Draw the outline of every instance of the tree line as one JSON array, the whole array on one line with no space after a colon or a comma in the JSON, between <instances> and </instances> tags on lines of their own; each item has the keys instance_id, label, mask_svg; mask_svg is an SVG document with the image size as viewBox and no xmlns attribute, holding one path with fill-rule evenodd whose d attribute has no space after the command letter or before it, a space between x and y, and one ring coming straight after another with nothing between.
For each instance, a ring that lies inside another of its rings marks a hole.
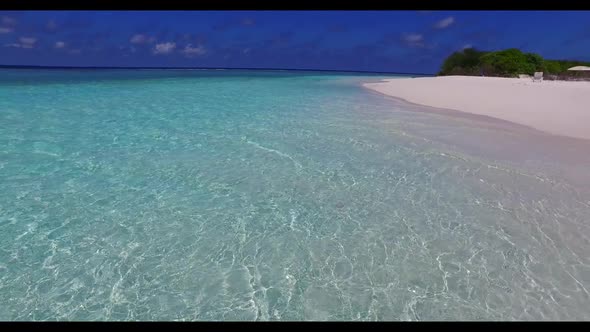
<instances>
[{"instance_id":1,"label":"tree line","mask_svg":"<svg viewBox=\"0 0 590 332\"><path fill-rule=\"evenodd\" d=\"M520 74L526 74L531 75L535 72L541 72L561 76L568 75L568 69L574 66L590 66L590 62L586 62L571 60L555 60L543 59L540 55L533 53L525 53L515 48L498 51L481 51L474 48L467 48L460 51L455 52L445 59L438 75L461 75L478 76L483 75L487 76L516 77ZM569 75L577 75L570 71Z\"/></svg>"}]
</instances>

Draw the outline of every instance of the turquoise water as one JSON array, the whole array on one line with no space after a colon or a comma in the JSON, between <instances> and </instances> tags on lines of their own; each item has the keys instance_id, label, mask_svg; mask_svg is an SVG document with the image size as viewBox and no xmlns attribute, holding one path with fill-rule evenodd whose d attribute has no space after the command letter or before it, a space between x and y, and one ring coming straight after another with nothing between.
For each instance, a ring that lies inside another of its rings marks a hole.
<instances>
[{"instance_id":1,"label":"turquoise water","mask_svg":"<svg viewBox=\"0 0 590 332\"><path fill-rule=\"evenodd\" d=\"M527 128L409 105L365 90L359 83L380 77L280 72L200 71L59 71L0 70L0 320L590 320L590 179L587 171L590 160L589 142L552 137Z\"/></svg>"}]
</instances>

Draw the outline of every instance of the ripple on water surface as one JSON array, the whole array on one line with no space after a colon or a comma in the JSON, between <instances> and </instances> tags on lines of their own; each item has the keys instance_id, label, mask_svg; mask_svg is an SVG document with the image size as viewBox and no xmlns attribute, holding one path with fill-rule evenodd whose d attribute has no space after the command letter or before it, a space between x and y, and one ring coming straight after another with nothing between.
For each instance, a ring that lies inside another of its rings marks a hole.
<instances>
[{"instance_id":1,"label":"ripple on water surface","mask_svg":"<svg viewBox=\"0 0 590 332\"><path fill-rule=\"evenodd\" d=\"M532 131L432 112L416 112L415 107L383 98L359 88L356 77L316 75L230 73L152 74L125 73L76 76L57 71L36 82L28 78L0 81L0 284L0 320L580 320L589 319L590 258L590 199L586 167L590 154L587 142L561 140Z\"/></svg>"}]
</instances>

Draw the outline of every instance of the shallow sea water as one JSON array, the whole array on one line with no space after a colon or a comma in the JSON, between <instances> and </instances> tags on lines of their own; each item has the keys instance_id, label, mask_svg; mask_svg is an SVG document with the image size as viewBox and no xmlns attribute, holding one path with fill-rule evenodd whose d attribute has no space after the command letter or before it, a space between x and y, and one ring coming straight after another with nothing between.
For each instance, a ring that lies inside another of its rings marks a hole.
<instances>
[{"instance_id":1,"label":"shallow sea water","mask_svg":"<svg viewBox=\"0 0 590 332\"><path fill-rule=\"evenodd\" d=\"M590 142L550 136L519 126L410 105L363 89L359 83L376 77L279 72L200 71L51 71L1 70L0 81L0 320L590 320Z\"/></svg>"}]
</instances>

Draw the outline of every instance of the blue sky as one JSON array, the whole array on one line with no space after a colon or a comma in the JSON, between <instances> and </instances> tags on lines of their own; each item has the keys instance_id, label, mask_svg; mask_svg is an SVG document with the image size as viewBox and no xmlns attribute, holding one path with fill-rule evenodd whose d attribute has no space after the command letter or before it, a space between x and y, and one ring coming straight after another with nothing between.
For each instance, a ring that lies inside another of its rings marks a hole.
<instances>
[{"instance_id":1,"label":"blue sky","mask_svg":"<svg viewBox=\"0 0 590 332\"><path fill-rule=\"evenodd\" d=\"M590 11L326 11L28 11L24 12L0 11L0 64L27 65L92 66L174 66L321 69L431 73L437 71L445 57L454 51L470 46L485 50L493 50L516 47L528 52L536 52L546 58L563 59L590 60Z\"/></svg>"}]
</instances>

